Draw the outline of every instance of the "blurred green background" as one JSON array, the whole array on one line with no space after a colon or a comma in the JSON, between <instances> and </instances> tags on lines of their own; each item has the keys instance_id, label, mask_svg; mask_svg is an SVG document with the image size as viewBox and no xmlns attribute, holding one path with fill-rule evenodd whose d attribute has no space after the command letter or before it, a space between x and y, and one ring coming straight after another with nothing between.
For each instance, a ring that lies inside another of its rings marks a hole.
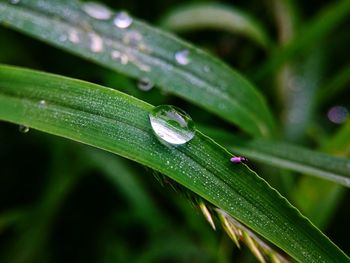
<instances>
[{"instance_id":1,"label":"blurred green background","mask_svg":"<svg viewBox=\"0 0 350 263\"><path fill-rule=\"evenodd\" d=\"M32 130L26 133L20 132L18 126L0 122L0 262L256 262L246 248L237 249L222 230L213 231L195 206L182 194L163 181L159 181L160 174L138 164L90 147ZM268 51L242 35L208 28L183 32L180 36L218 57L252 80L265 96L281 124L281 139L315 149L326 147L329 140L350 121L344 117L341 124L333 123L326 114L333 106L342 105L346 111L350 108L349 89L350 81L350 15L323 38L303 43L304 47L285 64L263 78L257 77L260 69L273 53L274 46ZM185 109L197 123L209 124L238 133L237 129L197 107L156 89L144 93L137 89L137 80L133 80L8 29L0 26L0 63L22 66L85 80L118 89L153 104L173 104ZM291 9L276 11L278 1L249 1L219 1L245 11L261 23L276 46L287 44L290 39L281 37L284 27L290 22L296 36L316 15L320 16L333 1L280 1ZM350 199L349 191L341 191L328 213L326 222L322 225L325 232L345 253L350 254L350 213L348 206ZM161 19L181 5L189 3L203 3L203 1L171 1L151 0L146 2L134 0L114 1L102 1L116 10L123 9L155 26L159 26ZM253 163L249 164L260 174L286 174L296 186L301 179L299 175ZM331 153L349 157L350 143L346 138L339 146L331 147ZM278 184L279 180L273 177L267 179L288 198L293 195ZM292 118L295 114L302 117L299 122ZM292 73L288 72L284 67L292 67ZM295 89L287 89L291 84ZM288 79L289 74L295 76Z\"/></svg>"}]
</instances>

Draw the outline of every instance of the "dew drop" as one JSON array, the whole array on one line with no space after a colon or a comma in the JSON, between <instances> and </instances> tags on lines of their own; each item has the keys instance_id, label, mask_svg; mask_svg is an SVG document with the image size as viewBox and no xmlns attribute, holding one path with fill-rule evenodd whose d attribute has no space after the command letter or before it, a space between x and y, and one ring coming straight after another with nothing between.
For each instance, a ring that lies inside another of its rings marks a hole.
<instances>
[{"instance_id":1,"label":"dew drop","mask_svg":"<svg viewBox=\"0 0 350 263\"><path fill-rule=\"evenodd\" d=\"M194 123L189 115L180 109L176 107L168 105L161 105L154 108L149 115L150 121L153 131L157 137L160 141L175 145L180 145L185 143L189 141L194 137L195 133L195 128Z\"/></svg>"},{"instance_id":2,"label":"dew drop","mask_svg":"<svg viewBox=\"0 0 350 263\"><path fill-rule=\"evenodd\" d=\"M24 125L19 125L19 129L18 127L19 131L19 132L24 133L30 132L28 131L30 130L28 126Z\"/></svg>"},{"instance_id":3,"label":"dew drop","mask_svg":"<svg viewBox=\"0 0 350 263\"><path fill-rule=\"evenodd\" d=\"M116 60L120 62L121 64L126 65L128 63L129 59L127 55L122 53L121 52L117 50L113 50L111 53L111 57Z\"/></svg>"},{"instance_id":4,"label":"dew drop","mask_svg":"<svg viewBox=\"0 0 350 263\"><path fill-rule=\"evenodd\" d=\"M185 49L186 50L181 50L176 52L175 54L175 58L178 64L182 65L186 65L190 63L189 52L189 51Z\"/></svg>"},{"instance_id":5,"label":"dew drop","mask_svg":"<svg viewBox=\"0 0 350 263\"><path fill-rule=\"evenodd\" d=\"M80 42L79 33L77 31L73 30L69 32L69 40L73 43L78 43Z\"/></svg>"},{"instance_id":6,"label":"dew drop","mask_svg":"<svg viewBox=\"0 0 350 263\"><path fill-rule=\"evenodd\" d=\"M203 69L203 71L207 73L211 71L210 70L209 66L204 66Z\"/></svg>"},{"instance_id":7,"label":"dew drop","mask_svg":"<svg viewBox=\"0 0 350 263\"><path fill-rule=\"evenodd\" d=\"M63 42L67 41L67 36L65 35L61 35L62 36L59 36L58 40L60 41L58 42Z\"/></svg>"},{"instance_id":8,"label":"dew drop","mask_svg":"<svg viewBox=\"0 0 350 263\"><path fill-rule=\"evenodd\" d=\"M123 40L124 43L132 47L135 47L141 50L145 48L143 42L142 43L143 38L141 34L139 32L132 30L128 32L127 32L124 37Z\"/></svg>"},{"instance_id":9,"label":"dew drop","mask_svg":"<svg viewBox=\"0 0 350 263\"><path fill-rule=\"evenodd\" d=\"M127 28L132 24L133 20L128 13L123 11L124 12L121 12L117 13L113 21L114 25L119 28L123 29Z\"/></svg>"},{"instance_id":10,"label":"dew drop","mask_svg":"<svg viewBox=\"0 0 350 263\"><path fill-rule=\"evenodd\" d=\"M47 106L47 102L44 100L40 100L39 103L39 107L41 108L45 108Z\"/></svg>"},{"instance_id":11,"label":"dew drop","mask_svg":"<svg viewBox=\"0 0 350 263\"><path fill-rule=\"evenodd\" d=\"M103 41L101 37L95 33L89 33L90 43L90 50L95 53L99 53L99 52L103 51Z\"/></svg>"},{"instance_id":12,"label":"dew drop","mask_svg":"<svg viewBox=\"0 0 350 263\"><path fill-rule=\"evenodd\" d=\"M154 86L153 82L148 78L141 78L143 79L139 80L138 84L138 88L143 91L150 91Z\"/></svg>"},{"instance_id":13,"label":"dew drop","mask_svg":"<svg viewBox=\"0 0 350 263\"><path fill-rule=\"evenodd\" d=\"M85 2L82 7L83 11L89 15L91 17L100 20L107 20L111 18L112 14L111 10L105 6L99 3L93 2Z\"/></svg>"},{"instance_id":14,"label":"dew drop","mask_svg":"<svg viewBox=\"0 0 350 263\"><path fill-rule=\"evenodd\" d=\"M342 106L332 106L334 107L330 108L327 114L329 120L334 123L339 124L345 122L348 117L349 113L347 108Z\"/></svg>"}]
</instances>

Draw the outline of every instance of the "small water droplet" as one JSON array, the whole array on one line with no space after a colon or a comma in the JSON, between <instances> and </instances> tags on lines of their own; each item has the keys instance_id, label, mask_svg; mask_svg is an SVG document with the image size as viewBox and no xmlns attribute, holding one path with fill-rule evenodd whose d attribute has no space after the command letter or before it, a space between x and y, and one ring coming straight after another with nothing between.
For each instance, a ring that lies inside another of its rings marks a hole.
<instances>
[{"instance_id":1,"label":"small water droplet","mask_svg":"<svg viewBox=\"0 0 350 263\"><path fill-rule=\"evenodd\" d=\"M75 30L73 30L69 32L69 40L73 43L79 43L80 41L79 35L77 31Z\"/></svg>"},{"instance_id":2,"label":"small water droplet","mask_svg":"<svg viewBox=\"0 0 350 263\"><path fill-rule=\"evenodd\" d=\"M138 83L138 88L143 91L150 91L154 86L153 82L151 82L149 78L142 78Z\"/></svg>"},{"instance_id":3,"label":"small water droplet","mask_svg":"<svg viewBox=\"0 0 350 263\"><path fill-rule=\"evenodd\" d=\"M126 65L128 63L129 59L127 55L122 53L121 52L117 50L113 50L111 53L112 58L118 60L121 64Z\"/></svg>"},{"instance_id":4,"label":"small water droplet","mask_svg":"<svg viewBox=\"0 0 350 263\"><path fill-rule=\"evenodd\" d=\"M204 66L203 69L203 71L207 73L211 71L210 70L209 66Z\"/></svg>"},{"instance_id":5,"label":"small water droplet","mask_svg":"<svg viewBox=\"0 0 350 263\"><path fill-rule=\"evenodd\" d=\"M149 115L150 121L153 131L158 138L163 142L175 145L180 145L185 143L189 141L194 137L195 133L195 128L194 123L189 115L180 109L176 107L168 105L161 105L152 109L151 113Z\"/></svg>"},{"instance_id":6,"label":"small water droplet","mask_svg":"<svg viewBox=\"0 0 350 263\"><path fill-rule=\"evenodd\" d=\"M19 0L10 0L9 2L12 4L17 4L21 1Z\"/></svg>"},{"instance_id":7,"label":"small water droplet","mask_svg":"<svg viewBox=\"0 0 350 263\"><path fill-rule=\"evenodd\" d=\"M145 49L144 43L142 42L143 38L141 34L137 31L132 30L132 31L127 32L123 38L123 42L128 45L132 47L135 47L141 50Z\"/></svg>"},{"instance_id":8,"label":"small water droplet","mask_svg":"<svg viewBox=\"0 0 350 263\"><path fill-rule=\"evenodd\" d=\"M67 36L66 35L63 35L59 36L59 40L58 38L59 42L65 42L67 40Z\"/></svg>"},{"instance_id":9,"label":"small water droplet","mask_svg":"<svg viewBox=\"0 0 350 263\"><path fill-rule=\"evenodd\" d=\"M89 33L90 43L90 48L92 52L98 53L102 51L103 49L103 41L101 37L95 33Z\"/></svg>"},{"instance_id":10,"label":"small water droplet","mask_svg":"<svg viewBox=\"0 0 350 263\"><path fill-rule=\"evenodd\" d=\"M178 63L182 65L186 65L190 63L189 52L189 51L185 49L186 50L181 50L176 52L175 54L175 58L177 62Z\"/></svg>"},{"instance_id":11,"label":"small water droplet","mask_svg":"<svg viewBox=\"0 0 350 263\"><path fill-rule=\"evenodd\" d=\"M39 103L39 107L41 108L45 108L47 106L47 102L44 100L40 100Z\"/></svg>"},{"instance_id":12,"label":"small water droplet","mask_svg":"<svg viewBox=\"0 0 350 263\"><path fill-rule=\"evenodd\" d=\"M327 114L329 120L334 123L339 124L344 123L348 117L349 113L347 108L342 106L332 106L334 107L330 108Z\"/></svg>"},{"instance_id":13,"label":"small water droplet","mask_svg":"<svg viewBox=\"0 0 350 263\"><path fill-rule=\"evenodd\" d=\"M19 132L24 133L30 132L28 131L30 130L28 126L24 125L19 125L19 129L18 127L19 131Z\"/></svg>"},{"instance_id":14,"label":"small water droplet","mask_svg":"<svg viewBox=\"0 0 350 263\"><path fill-rule=\"evenodd\" d=\"M132 24L133 20L127 12L122 11L122 12L117 13L113 21L114 25L119 28L123 29L127 28Z\"/></svg>"},{"instance_id":15,"label":"small water droplet","mask_svg":"<svg viewBox=\"0 0 350 263\"><path fill-rule=\"evenodd\" d=\"M95 2L85 2L82 7L83 11L93 18L100 20L107 20L111 18L112 14L111 10L102 4Z\"/></svg>"}]
</instances>

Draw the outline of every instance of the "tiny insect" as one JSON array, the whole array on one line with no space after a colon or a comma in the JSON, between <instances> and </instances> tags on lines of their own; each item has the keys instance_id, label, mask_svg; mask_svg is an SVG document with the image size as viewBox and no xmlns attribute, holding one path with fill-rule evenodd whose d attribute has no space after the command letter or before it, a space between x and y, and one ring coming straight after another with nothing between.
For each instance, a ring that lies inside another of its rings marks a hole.
<instances>
[{"instance_id":1,"label":"tiny insect","mask_svg":"<svg viewBox=\"0 0 350 263\"><path fill-rule=\"evenodd\" d=\"M249 161L248 160L246 157L240 156L235 156L233 157L229 160L233 163L237 164L241 163L245 163Z\"/></svg>"}]
</instances>

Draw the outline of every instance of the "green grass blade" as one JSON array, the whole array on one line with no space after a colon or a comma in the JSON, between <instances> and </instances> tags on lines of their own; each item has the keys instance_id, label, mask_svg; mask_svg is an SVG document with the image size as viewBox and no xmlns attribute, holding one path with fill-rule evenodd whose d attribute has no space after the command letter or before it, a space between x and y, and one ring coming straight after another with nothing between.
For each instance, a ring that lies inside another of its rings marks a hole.
<instances>
[{"instance_id":1,"label":"green grass blade","mask_svg":"<svg viewBox=\"0 0 350 263\"><path fill-rule=\"evenodd\" d=\"M275 70L285 62L310 48L324 38L345 19L349 16L350 10L350 2L347 0L340 0L327 6L308 23L304 27L290 42L282 47L275 50L269 59L265 61L263 65L260 65L255 76L258 79Z\"/></svg>"},{"instance_id":2,"label":"green grass blade","mask_svg":"<svg viewBox=\"0 0 350 263\"><path fill-rule=\"evenodd\" d=\"M304 176L300 181L292 193L292 198L297 207L301 209L312 221L315 224L322 229L327 226L339 204L339 202L345 195L347 189L336 184L331 184L328 182L314 178ZM336 134L327 140L325 145L322 146L322 150L339 156L350 157L350 121L349 119L343 127L342 126Z\"/></svg>"},{"instance_id":3,"label":"green grass blade","mask_svg":"<svg viewBox=\"0 0 350 263\"><path fill-rule=\"evenodd\" d=\"M176 8L166 15L161 19L160 25L165 28L177 32L183 32L201 29L218 29L239 34L245 36L264 48L268 48L271 44L268 35L262 25L249 15L237 8L221 4L205 3L199 4L186 4Z\"/></svg>"},{"instance_id":4,"label":"green grass blade","mask_svg":"<svg viewBox=\"0 0 350 263\"><path fill-rule=\"evenodd\" d=\"M154 28L134 19L130 27L123 29L117 28L113 23L113 19L105 21L95 19L87 15L82 9L82 5L75 1L47 1L43 4L37 0L23 0L18 4L0 3L0 23L4 24L34 37L105 66L133 77L140 78L146 77L166 91L188 100L220 116L226 120L237 125L245 131L255 136L267 136L273 134L273 123L272 116L263 97L247 80L218 60L171 35ZM175 53L183 50L188 50L188 65L176 63Z\"/></svg>"},{"instance_id":5,"label":"green grass blade","mask_svg":"<svg viewBox=\"0 0 350 263\"><path fill-rule=\"evenodd\" d=\"M232 149L233 152L245 155L250 158L267 164L300 172L305 173L325 179L350 188L350 160L340 157L336 157L323 153L306 149L305 148L284 143L279 143L263 140L255 140L243 146L233 146Z\"/></svg>"},{"instance_id":6,"label":"green grass blade","mask_svg":"<svg viewBox=\"0 0 350 263\"><path fill-rule=\"evenodd\" d=\"M234 165L229 160L230 154L209 138L197 131L196 136L187 144L176 147L164 145L157 140L152 131L148 116L153 107L146 103L117 91L85 82L8 66L0 66L0 119L15 123L28 125L32 128L88 144L120 155L150 167L168 176L223 210L284 250L295 259L302 262L350 262L349 258L272 188L245 165Z\"/></svg>"},{"instance_id":7,"label":"green grass blade","mask_svg":"<svg viewBox=\"0 0 350 263\"><path fill-rule=\"evenodd\" d=\"M233 153L247 156L250 159L255 160L270 165L312 175L327 180L332 181L344 186L350 187L350 159L338 157L316 151L310 150L306 148L286 143L279 142L262 139L248 140L242 140L242 138L235 137L224 131L219 131L216 129L202 127L204 132L229 148Z\"/></svg>"},{"instance_id":8,"label":"green grass blade","mask_svg":"<svg viewBox=\"0 0 350 263\"><path fill-rule=\"evenodd\" d=\"M327 103L333 99L347 88L349 87L350 79L350 65L348 65L342 69L332 78L319 90L317 100L318 98L318 106L322 105Z\"/></svg>"}]
</instances>

